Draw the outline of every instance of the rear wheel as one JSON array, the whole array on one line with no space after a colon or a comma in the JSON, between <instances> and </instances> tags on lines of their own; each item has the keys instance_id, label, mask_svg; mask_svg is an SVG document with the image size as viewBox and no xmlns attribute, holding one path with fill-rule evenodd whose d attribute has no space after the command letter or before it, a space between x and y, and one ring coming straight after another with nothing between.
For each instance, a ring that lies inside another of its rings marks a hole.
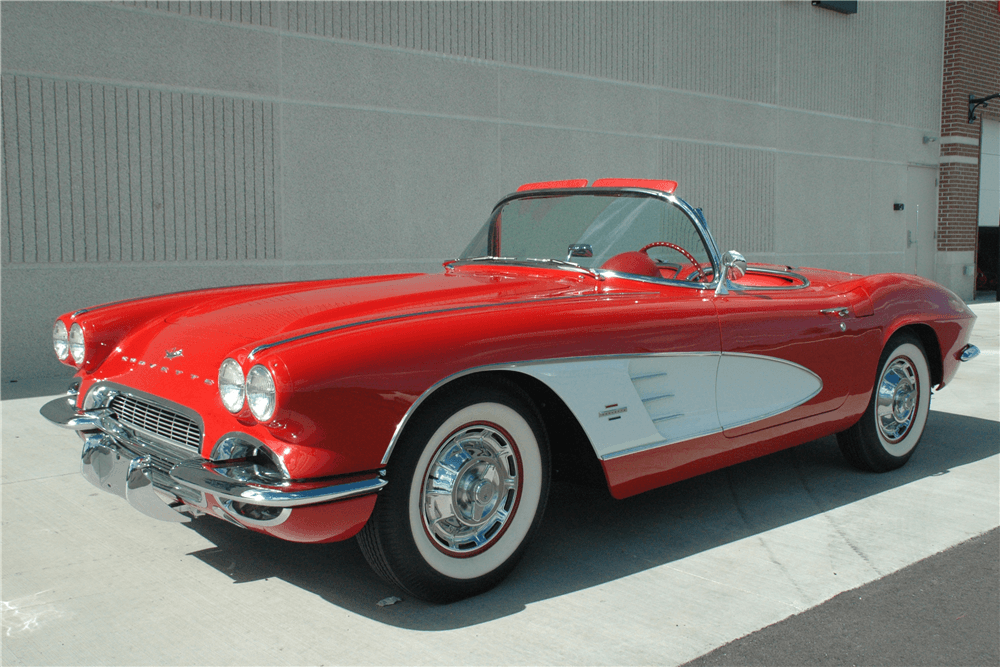
<instances>
[{"instance_id":1,"label":"rear wheel","mask_svg":"<svg viewBox=\"0 0 1000 667\"><path fill-rule=\"evenodd\" d=\"M892 338L881 356L877 378L868 407L860 420L852 427L838 434L838 444L846 459L855 467L876 472L883 472L900 467L909 459L920 440L928 417L930 400L930 376L926 355L919 340L911 334L903 333Z\"/></svg>"},{"instance_id":2,"label":"rear wheel","mask_svg":"<svg viewBox=\"0 0 1000 667\"><path fill-rule=\"evenodd\" d=\"M381 493L372 516L358 538L364 557L380 575L418 598L445 603L482 592L496 585L512 570L541 519L547 499L549 480L549 450L541 418L528 397L513 383L499 382L488 385L467 385L449 390L415 417L398 443L387 473L389 483Z\"/></svg>"}]
</instances>

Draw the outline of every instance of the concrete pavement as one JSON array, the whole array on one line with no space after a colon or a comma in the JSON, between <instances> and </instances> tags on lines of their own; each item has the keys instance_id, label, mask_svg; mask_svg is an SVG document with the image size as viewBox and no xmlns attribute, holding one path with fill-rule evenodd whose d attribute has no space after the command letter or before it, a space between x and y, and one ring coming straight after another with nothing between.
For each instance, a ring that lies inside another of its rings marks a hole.
<instances>
[{"instance_id":1,"label":"concrete pavement","mask_svg":"<svg viewBox=\"0 0 1000 667\"><path fill-rule=\"evenodd\" d=\"M3 664L682 664L718 647L1000 526L1000 306L988 301L972 305L979 318L973 338L984 354L962 367L954 383L935 395L924 440L904 469L878 476L849 469L832 437L619 502L597 489L556 483L542 531L510 579L486 595L443 607L409 599L381 608L378 601L401 593L372 574L353 541L325 546L294 545L254 534L207 517L188 524L164 524L141 515L119 498L97 491L78 474L79 439L47 424L36 413L48 396L7 400L2 403Z\"/></svg>"}]
</instances>

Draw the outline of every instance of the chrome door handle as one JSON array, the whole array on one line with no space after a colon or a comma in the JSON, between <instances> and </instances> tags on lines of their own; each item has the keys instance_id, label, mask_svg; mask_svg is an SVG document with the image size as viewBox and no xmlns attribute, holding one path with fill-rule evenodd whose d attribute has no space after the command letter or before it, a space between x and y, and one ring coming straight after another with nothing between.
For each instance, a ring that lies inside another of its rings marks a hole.
<instances>
[{"instance_id":1,"label":"chrome door handle","mask_svg":"<svg viewBox=\"0 0 1000 667\"><path fill-rule=\"evenodd\" d=\"M849 316L849 308L845 307L839 307L835 308L830 308L819 311L822 314L836 315L842 318L845 318Z\"/></svg>"}]
</instances>

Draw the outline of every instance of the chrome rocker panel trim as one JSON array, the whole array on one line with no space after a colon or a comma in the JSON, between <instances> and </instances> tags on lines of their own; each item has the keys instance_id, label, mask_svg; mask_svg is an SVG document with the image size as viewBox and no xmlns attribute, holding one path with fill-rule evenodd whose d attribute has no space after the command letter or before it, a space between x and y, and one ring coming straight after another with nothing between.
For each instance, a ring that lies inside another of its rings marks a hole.
<instances>
[{"instance_id":1,"label":"chrome rocker panel trim","mask_svg":"<svg viewBox=\"0 0 1000 667\"><path fill-rule=\"evenodd\" d=\"M126 499L134 508L147 515L161 520L185 522L191 520L181 511L207 507L205 496L214 496L227 511L233 502L289 509L281 514L282 520L290 515L290 508L325 503L377 492L388 482L379 475L369 479L304 489L285 488L293 484L285 481L280 487L245 478L246 467L239 462L212 462L199 458L192 458L176 464L165 474L154 467L152 458L142 452L143 446L132 441L131 433L116 424L110 424L105 409L83 412L76 410L73 396L63 396L47 403L40 409L40 414L55 425L72 430L93 432L84 435L84 444L81 456L81 474L95 486ZM238 515L249 524L257 525L261 523ZM274 525L278 522L267 521L265 525Z\"/></svg>"}]
</instances>

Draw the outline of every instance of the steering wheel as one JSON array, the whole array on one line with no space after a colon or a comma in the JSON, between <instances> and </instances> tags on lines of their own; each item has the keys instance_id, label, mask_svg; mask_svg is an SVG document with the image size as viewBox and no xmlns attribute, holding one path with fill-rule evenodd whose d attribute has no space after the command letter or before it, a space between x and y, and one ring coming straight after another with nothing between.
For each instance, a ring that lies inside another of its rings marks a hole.
<instances>
[{"instance_id":1,"label":"steering wheel","mask_svg":"<svg viewBox=\"0 0 1000 667\"><path fill-rule=\"evenodd\" d=\"M655 247L666 247L674 250L682 254L694 267L697 272L697 278L699 282L704 280L705 276L704 272L699 263L692 254L682 247L674 243L663 241L656 241L648 244L642 247L639 251L648 254L648 250Z\"/></svg>"}]
</instances>

